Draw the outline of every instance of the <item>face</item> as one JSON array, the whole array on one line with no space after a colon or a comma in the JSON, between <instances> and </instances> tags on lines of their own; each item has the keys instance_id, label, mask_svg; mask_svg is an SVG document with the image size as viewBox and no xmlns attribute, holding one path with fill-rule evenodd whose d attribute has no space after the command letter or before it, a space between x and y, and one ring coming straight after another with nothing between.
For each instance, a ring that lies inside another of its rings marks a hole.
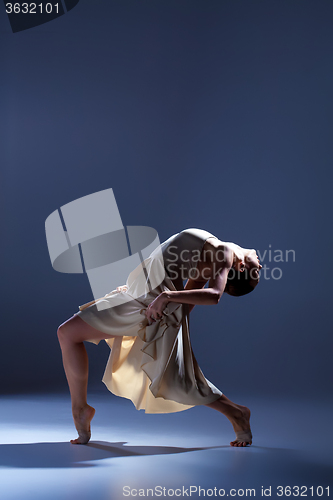
<instances>
[{"instance_id":1,"label":"face","mask_svg":"<svg viewBox=\"0 0 333 500\"><path fill-rule=\"evenodd\" d=\"M249 250L245 258L245 262L243 261L238 261L235 266L235 269L241 272L247 271L255 287L259 281L259 272L262 267L259 260L258 256L255 250L254 250Z\"/></svg>"},{"instance_id":2,"label":"face","mask_svg":"<svg viewBox=\"0 0 333 500\"><path fill-rule=\"evenodd\" d=\"M252 286L252 290L257 286L259 282L259 272L262 266L257 255L255 250L244 250L244 260L237 260L234 264L233 268L238 271L244 273L245 282ZM226 286L225 292L231 295L237 295L243 291L244 294L249 293L251 290L245 291L245 289L241 290L242 286L238 287L229 282L227 288ZM235 288L235 291L232 290Z\"/></svg>"},{"instance_id":3,"label":"face","mask_svg":"<svg viewBox=\"0 0 333 500\"><path fill-rule=\"evenodd\" d=\"M254 249L250 251L245 259L245 262L242 269L247 270L250 276L251 280L255 286L258 284L260 276L259 277L259 272L262 267L259 260L258 256L255 250Z\"/></svg>"}]
</instances>

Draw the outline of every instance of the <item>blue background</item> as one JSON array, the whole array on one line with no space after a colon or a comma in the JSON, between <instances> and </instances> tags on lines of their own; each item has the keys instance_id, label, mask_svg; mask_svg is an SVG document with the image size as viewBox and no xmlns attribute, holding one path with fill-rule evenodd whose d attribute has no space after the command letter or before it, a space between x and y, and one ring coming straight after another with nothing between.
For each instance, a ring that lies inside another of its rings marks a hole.
<instances>
[{"instance_id":1,"label":"blue background","mask_svg":"<svg viewBox=\"0 0 333 500\"><path fill-rule=\"evenodd\" d=\"M58 207L88 194L113 187L124 225L145 225L155 227L162 241L188 226L205 229L225 240L260 251L295 249L296 261L276 263L261 259L269 268L280 266L284 274L280 280L262 279L254 293L240 298L223 296L218 306L197 306L191 316L191 335L194 351L204 374L230 398L233 390L266 395L324 395L331 386L332 327L331 322L331 235L333 39L333 3L302 0L158 0L83 0L69 13L39 27L13 34L4 9L0 8L1 112L0 120L2 272L1 325L2 335L0 372L2 392L53 391L67 387L56 335L57 326L77 311L77 306L93 298L87 276L59 274L52 269L46 244L44 225L46 217ZM110 348L102 343L97 347L89 344L91 385L101 380Z\"/></svg>"}]
</instances>

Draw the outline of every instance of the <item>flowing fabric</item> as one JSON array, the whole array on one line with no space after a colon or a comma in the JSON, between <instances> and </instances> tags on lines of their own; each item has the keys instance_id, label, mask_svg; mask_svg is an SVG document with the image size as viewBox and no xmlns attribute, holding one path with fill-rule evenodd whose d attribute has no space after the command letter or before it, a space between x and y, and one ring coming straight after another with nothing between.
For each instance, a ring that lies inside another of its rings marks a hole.
<instances>
[{"instance_id":1,"label":"flowing fabric","mask_svg":"<svg viewBox=\"0 0 333 500\"><path fill-rule=\"evenodd\" d=\"M176 290L174 283L164 271L164 261L154 253L144 261L145 272L140 265L127 278L127 291L118 292L114 291L102 298L82 306L77 314L86 322L98 330L114 337L105 340L112 350L103 377L103 381L109 390L116 395L130 399L138 410L144 408L146 413L169 413L185 410L194 406L208 404L218 399L223 394L202 373L192 351L189 332L189 313L187 304L169 303L165 309L163 318L149 325L144 313L147 307L161 292ZM163 273L164 278L160 285L144 294L140 293L149 276L155 276ZM199 241L202 248L205 239L201 235ZM100 341L90 340L96 344Z\"/></svg>"}]
</instances>

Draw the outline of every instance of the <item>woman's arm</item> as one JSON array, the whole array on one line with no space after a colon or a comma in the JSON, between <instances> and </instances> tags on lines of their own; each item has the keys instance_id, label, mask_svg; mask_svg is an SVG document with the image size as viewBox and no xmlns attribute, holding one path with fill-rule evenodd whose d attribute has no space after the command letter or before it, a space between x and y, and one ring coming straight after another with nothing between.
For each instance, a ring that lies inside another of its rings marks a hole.
<instances>
[{"instance_id":1,"label":"woman's arm","mask_svg":"<svg viewBox=\"0 0 333 500\"><path fill-rule=\"evenodd\" d=\"M205 287L206 281L198 281L190 279L188 279L184 287L185 290L202 289ZM189 307L189 312L191 312L195 306L195 304L190 304Z\"/></svg>"},{"instance_id":2,"label":"woman's arm","mask_svg":"<svg viewBox=\"0 0 333 500\"><path fill-rule=\"evenodd\" d=\"M218 273L216 277L210 279L207 288L200 289L196 288L179 291L167 291L160 294L165 297L166 302L174 302L186 304L201 305L212 305L218 303L223 293L227 280L229 269L224 268Z\"/></svg>"},{"instance_id":3,"label":"woman's arm","mask_svg":"<svg viewBox=\"0 0 333 500\"><path fill-rule=\"evenodd\" d=\"M148 307L146 311L146 317L150 323L160 319L163 315L163 311L169 302L174 302L182 304L201 305L212 305L218 303L223 293L227 280L229 269L229 267L223 267L217 275L212 277L209 281L208 288L200 289L189 289L178 291L170 291L162 292Z\"/></svg>"}]
</instances>

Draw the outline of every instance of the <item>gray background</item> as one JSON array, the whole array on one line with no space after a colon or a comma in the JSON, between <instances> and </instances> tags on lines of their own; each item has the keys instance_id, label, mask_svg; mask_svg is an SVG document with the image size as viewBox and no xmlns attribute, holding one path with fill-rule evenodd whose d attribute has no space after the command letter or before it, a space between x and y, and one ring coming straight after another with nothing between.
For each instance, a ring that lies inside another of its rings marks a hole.
<instances>
[{"instance_id":1,"label":"gray background","mask_svg":"<svg viewBox=\"0 0 333 500\"><path fill-rule=\"evenodd\" d=\"M239 298L224 296L218 306L197 306L191 316L191 333L194 352L206 376L231 398L233 390L266 395L325 395L331 385L331 234L333 39L333 4L329 2L285 0L125 0L82 0L70 13L40 27L13 34L3 7L0 11L1 103L1 175L2 271L0 392L56 391L67 387L56 336L57 326L78 310L77 306L93 298L86 276L59 274L52 269L45 240L44 223L48 215L60 206L88 194L113 187L124 225L145 225L155 227L162 241L184 228L196 227L208 230L220 238L264 252L267 248L296 251L296 262L275 264L264 261L270 268L280 264L283 274L282 280L263 280L253 294ZM97 383L102 377L109 350L102 342L98 347L89 344L91 385Z\"/></svg>"}]
</instances>

